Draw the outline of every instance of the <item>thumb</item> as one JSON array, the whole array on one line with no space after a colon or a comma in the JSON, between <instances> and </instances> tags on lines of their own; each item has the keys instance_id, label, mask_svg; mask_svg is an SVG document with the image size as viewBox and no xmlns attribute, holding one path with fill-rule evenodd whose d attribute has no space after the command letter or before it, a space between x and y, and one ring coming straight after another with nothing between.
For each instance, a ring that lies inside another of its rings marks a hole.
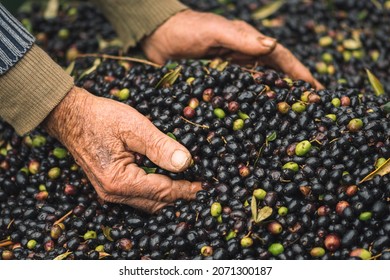
<instances>
[{"instance_id":1,"label":"thumb","mask_svg":"<svg viewBox=\"0 0 390 280\"><path fill-rule=\"evenodd\" d=\"M266 36L257 31L254 27L242 21L231 21L225 19L225 24L221 24L219 32L216 32L216 39L218 44L223 47L246 55L253 56L259 56L266 55L272 52L275 47L277 43L276 39Z\"/></svg>"},{"instance_id":2,"label":"thumb","mask_svg":"<svg viewBox=\"0 0 390 280\"><path fill-rule=\"evenodd\" d=\"M160 167L173 172L181 172L188 168L191 163L192 159L191 155L185 147L175 140L165 134L155 127L149 120L134 109L130 107L125 109L127 113L124 119L129 118L128 121L124 122L127 127L130 123L132 128L122 136L122 140L126 145L129 150L145 155L153 162Z\"/></svg>"},{"instance_id":3,"label":"thumb","mask_svg":"<svg viewBox=\"0 0 390 280\"><path fill-rule=\"evenodd\" d=\"M179 172L183 171L189 167L191 163L192 159L191 155L185 147L175 140L164 134L155 127L150 133L150 137L146 144L145 155L152 161L159 166L170 171L175 172Z\"/></svg>"}]
</instances>

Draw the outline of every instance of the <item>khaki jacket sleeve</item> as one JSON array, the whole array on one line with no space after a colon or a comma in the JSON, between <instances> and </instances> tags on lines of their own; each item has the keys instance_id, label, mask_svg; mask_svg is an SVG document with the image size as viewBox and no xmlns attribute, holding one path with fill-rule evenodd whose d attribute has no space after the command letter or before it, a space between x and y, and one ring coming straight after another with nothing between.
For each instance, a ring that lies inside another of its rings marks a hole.
<instances>
[{"instance_id":1,"label":"khaki jacket sleeve","mask_svg":"<svg viewBox=\"0 0 390 280\"><path fill-rule=\"evenodd\" d=\"M10 69L4 74L0 76L0 116L15 128L16 132L21 135L26 133L38 126L54 108L63 99L73 86L74 82L72 77L70 76L41 49L34 44L21 59Z\"/></svg>"},{"instance_id":2,"label":"khaki jacket sleeve","mask_svg":"<svg viewBox=\"0 0 390 280\"><path fill-rule=\"evenodd\" d=\"M151 34L155 29L167 20L171 16L187 8L187 7L178 1L174 0L95 0L89 0L96 4L113 26L122 41L123 41L125 49L133 47L146 36Z\"/></svg>"}]
</instances>

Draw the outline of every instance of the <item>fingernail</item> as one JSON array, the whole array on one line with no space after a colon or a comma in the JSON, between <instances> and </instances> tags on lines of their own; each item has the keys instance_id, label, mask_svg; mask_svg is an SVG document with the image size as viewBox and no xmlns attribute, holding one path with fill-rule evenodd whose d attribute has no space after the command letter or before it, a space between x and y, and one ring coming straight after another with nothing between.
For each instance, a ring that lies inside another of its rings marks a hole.
<instances>
[{"instance_id":1,"label":"fingernail","mask_svg":"<svg viewBox=\"0 0 390 280\"><path fill-rule=\"evenodd\" d=\"M266 38L258 38L261 43L266 47L269 48L273 48L276 44L276 40L272 38L268 37L264 37Z\"/></svg>"},{"instance_id":2,"label":"fingernail","mask_svg":"<svg viewBox=\"0 0 390 280\"><path fill-rule=\"evenodd\" d=\"M172 165L179 170L180 170L188 165L188 164L191 159L192 158L188 156L188 154L181 150L177 150L172 154L171 161Z\"/></svg>"}]
</instances>

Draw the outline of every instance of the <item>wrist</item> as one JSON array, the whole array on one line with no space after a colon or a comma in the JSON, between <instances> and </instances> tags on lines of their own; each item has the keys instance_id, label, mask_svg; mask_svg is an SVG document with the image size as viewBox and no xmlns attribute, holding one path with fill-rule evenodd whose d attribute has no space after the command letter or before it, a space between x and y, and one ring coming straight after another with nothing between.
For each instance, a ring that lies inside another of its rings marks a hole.
<instances>
[{"instance_id":1,"label":"wrist","mask_svg":"<svg viewBox=\"0 0 390 280\"><path fill-rule=\"evenodd\" d=\"M89 107L90 100L92 95L87 92L79 87L73 86L72 88L63 99L50 113L45 119L42 124L49 134L57 139L62 142L65 146L69 146L69 139L76 139L82 134L81 127L79 124L83 119L83 112L85 112L85 109Z\"/></svg>"}]
</instances>

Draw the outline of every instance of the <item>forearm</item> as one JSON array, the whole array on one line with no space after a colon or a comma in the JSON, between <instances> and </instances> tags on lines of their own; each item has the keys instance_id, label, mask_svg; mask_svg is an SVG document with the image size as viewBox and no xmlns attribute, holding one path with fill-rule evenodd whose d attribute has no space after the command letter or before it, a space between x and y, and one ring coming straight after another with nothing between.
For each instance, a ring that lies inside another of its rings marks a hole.
<instances>
[{"instance_id":1,"label":"forearm","mask_svg":"<svg viewBox=\"0 0 390 280\"><path fill-rule=\"evenodd\" d=\"M23 134L28 132L40 124L50 112L63 98L73 86L73 79L44 52L37 46L33 45L34 39L32 35L27 32L19 22L6 11L4 7L0 5L0 85L0 117L12 125L19 134Z\"/></svg>"},{"instance_id":2,"label":"forearm","mask_svg":"<svg viewBox=\"0 0 390 280\"><path fill-rule=\"evenodd\" d=\"M98 6L113 26L123 42L126 49L134 46L145 37L149 35L160 25L173 15L187 8L185 5L176 0L105 0L89 0Z\"/></svg>"}]
</instances>

